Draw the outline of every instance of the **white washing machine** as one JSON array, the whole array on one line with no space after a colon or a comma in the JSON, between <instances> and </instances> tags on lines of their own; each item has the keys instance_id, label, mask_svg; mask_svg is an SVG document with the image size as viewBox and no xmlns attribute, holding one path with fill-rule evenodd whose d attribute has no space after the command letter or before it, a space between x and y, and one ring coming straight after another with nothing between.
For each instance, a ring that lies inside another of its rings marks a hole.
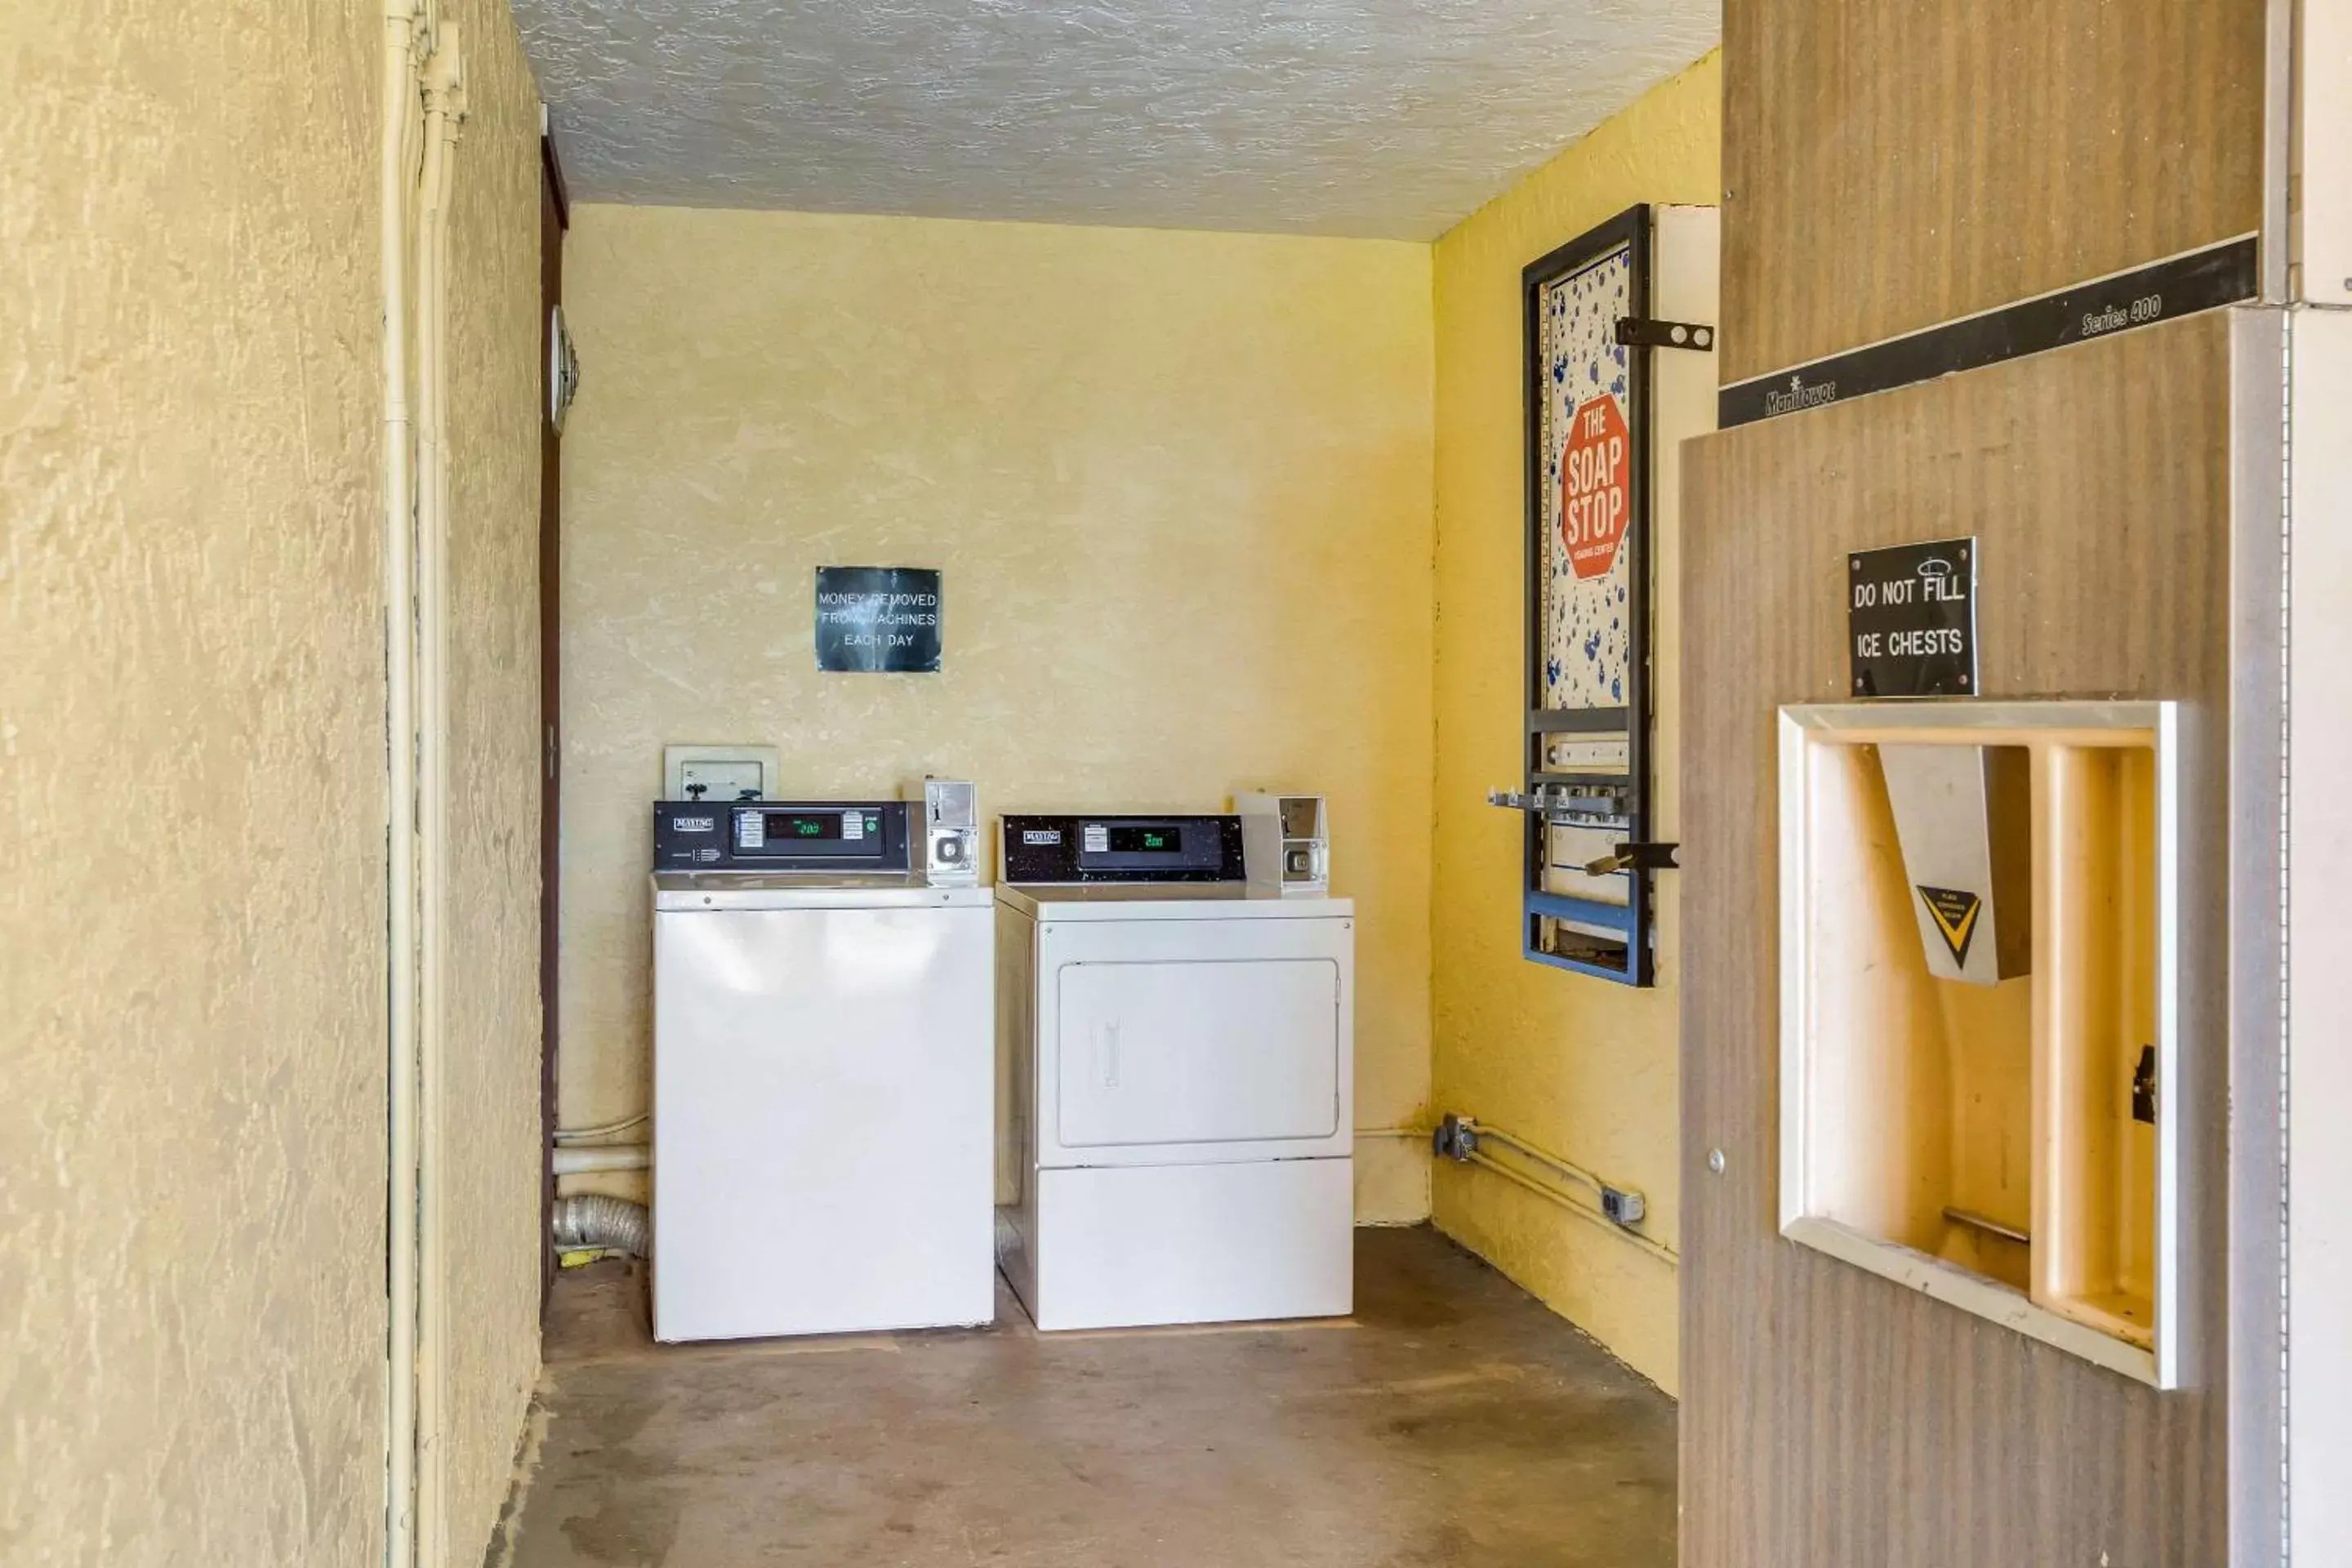
<instances>
[{"instance_id":1,"label":"white washing machine","mask_svg":"<svg viewBox=\"0 0 2352 1568\"><path fill-rule=\"evenodd\" d=\"M894 802L667 802L656 806L652 1279L654 1336L667 1342L977 1324L992 1321L992 921L987 888L933 884L909 871L908 806Z\"/></svg>"},{"instance_id":2,"label":"white washing machine","mask_svg":"<svg viewBox=\"0 0 2352 1568\"><path fill-rule=\"evenodd\" d=\"M1349 900L1292 897L1246 885L1239 817L1006 816L996 902L999 1026L998 1260L1041 1331L1346 1315L1352 1310L1353 911Z\"/></svg>"}]
</instances>

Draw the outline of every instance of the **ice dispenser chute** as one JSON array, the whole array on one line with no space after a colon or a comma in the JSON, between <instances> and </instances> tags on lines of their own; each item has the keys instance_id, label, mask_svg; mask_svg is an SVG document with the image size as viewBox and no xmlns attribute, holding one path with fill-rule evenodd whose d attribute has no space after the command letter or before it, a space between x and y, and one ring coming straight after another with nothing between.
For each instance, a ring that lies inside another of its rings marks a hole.
<instances>
[{"instance_id":1,"label":"ice dispenser chute","mask_svg":"<svg viewBox=\"0 0 2352 1568\"><path fill-rule=\"evenodd\" d=\"M2030 754L2022 746L1886 743L1877 748L1927 968L1937 978L1990 985L2030 973L2032 952L2032 796Z\"/></svg>"},{"instance_id":2,"label":"ice dispenser chute","mask_svg":"<svg viewBox=\"0 0 2352 1568\"><path fill-rule=\"evenodd\" d=\"M1790 1238L2160 1387L2181 1386L2190 1346L2182 1314L2189 1183L2181 1131L2179 995L2179 711L2168 702L2048 700L1802 705L1780 710L1781 1233Z\"/></svg>"}]
</instances>

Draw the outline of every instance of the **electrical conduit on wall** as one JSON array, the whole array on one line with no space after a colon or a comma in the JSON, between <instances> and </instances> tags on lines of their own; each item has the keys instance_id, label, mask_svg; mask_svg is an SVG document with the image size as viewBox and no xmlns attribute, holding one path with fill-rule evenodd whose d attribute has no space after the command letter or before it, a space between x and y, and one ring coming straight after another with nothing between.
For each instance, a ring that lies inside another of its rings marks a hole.
<instances>
[{"instance_id":1,"label":"electrical conduit on wall","mask_svg":"<svg viewBox=\"0 0 2352 1568\"><path fill-rule=\"evenodd\" d=\"M456 146L465 110L458 27L443 22L424 68L424 157L415 268L418 303L417 651L422 721L416 753L419 773L419 1311L416 1376L418 1394L417 1544L424 1562L448 1561L446 1452L440 1438L447 1426L447 1283L443 1168L449 958L450 810L448 409L447 343L449 253Z\"/></svg>"},{"instance_id":2,"label":"electrical conduit on wall","mask_svg":"<svg viewBox=\"0 0 2352 1568\"><path fill-rule=\"evenodd\" d=\"M415 858L415 777L407 763L414 738L413 675L415 646L410 580L415 536L410 478L411 432L407 404L407 254L411 122L416 104L415 61L422 47L416 8L404 0L387 0L380 187L381 262L384 304L382 352L385 382L385 507L382 549L385 573L388 843L388 1303L385 1558L392 1568L413 1565L416 1212Z\"/></svg>"},{"instance_id":3,"label":"electrical conduit on wall","mask_svg":"<svg viewBox=\"0 0 2352 1568\"><path fill-rule=\"evenodd\" d=\"M437 1173L446 994L448 816L446 360L447 189L463 100L457 30L415 0L386 0L380 198L385 416L383 553L385 577L388 850L388 1302L385 1558L391 1568L446 1561L435 1438L443 1422L446 1281L441 1261ZM417 418L409 407L412 336L415 345Z\"/></svg>"},{"instance_id":4,"label":"electrical conduit on wall","mask_svg":"<svg viewBox=\"0 0 2352 1568\"><path fill-rule=\"evenodd\" d=\"M1572 1191L1546 1177L1566 1177L1570 1183L1600 1197L1612 1192L1633 1191L1612 1184L1596 1173L1517 1135L1469 1117L1448 1117L1448 1128L1457 1123L1469 1139L1459 1152L1450 1152L1441 1145L1439 1154L1487 1171L1589 1221L1671 1267L1678 1267L1679 1254L1675 1248L1616 1219L1595 1204L1577 1197ZM1545 1174L1539 1175L1494 1157L1484 1146L1489 1142L1505 1147Z\"/></svg>"}]
</instances>

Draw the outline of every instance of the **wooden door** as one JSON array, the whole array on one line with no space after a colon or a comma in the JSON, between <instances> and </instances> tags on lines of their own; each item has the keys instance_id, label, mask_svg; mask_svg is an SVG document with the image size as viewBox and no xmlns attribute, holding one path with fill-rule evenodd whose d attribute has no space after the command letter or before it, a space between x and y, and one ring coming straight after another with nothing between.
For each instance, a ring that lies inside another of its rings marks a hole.
<instances>
[{"instance_id":1,"label":"wooden door","mask_svg":"<svg viewBox=\"0 0 2352 1568\"><path fill-rule=\"evenodd\" d=\"M561 435L552 419L554 313L562 300L562 248L569 211L553 143L542 138L541 225L541 497L540 524L540 583L541 773L541 931L540 975L542 1039L541 1106L542 1126L542 1316L556 1267L551 1224L555 1190L551 1138L557 1123L558 979L561 784L561 706L560 701Z\"/></svg>"}]
</instances>

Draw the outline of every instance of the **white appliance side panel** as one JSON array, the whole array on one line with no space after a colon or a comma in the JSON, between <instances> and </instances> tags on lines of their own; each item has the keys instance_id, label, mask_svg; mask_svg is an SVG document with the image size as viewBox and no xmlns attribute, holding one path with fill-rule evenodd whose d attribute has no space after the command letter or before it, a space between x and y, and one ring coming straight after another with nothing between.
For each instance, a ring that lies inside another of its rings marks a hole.
<instances>
[{"instance_id":1,"label":"white appliance side panel","mask_svg":"<svg viewBox=\"0 0 2352 1568\"><path fill-rule=\"evenodd\" d=\"M992 917L986 907L664 913L656 916L653 1299L656 1338L677 1341L982 1323L992 1318Z\"/></svg>"},{"instance_id":2,"label":"white appliance side panel","mask_svg":"<svg viewBox=\"0 0 2352 1568\"><path fill-rule=\"evenodd\" d=\"M1066 1149L1329 1138L1338 1131L1339 972L1333 959L1314 958L1071 963L1059 969L1059 1047L1055 1098L1061 1144Z\"/></svg>"},{"instance_id":3,"label":"white appliance side panel","mask_svg":"<svg viewBox=\"0 0 2352 1568\"><path fill-rule=\"evenodd\" d=\"M2291 636L2288 801L2289 903L2286 942L2291 966L2287 1016L2287 1386L2290 1556L2296 1568L2352 1563L2352 1146L2341 1121L2352 1099L2352 1048L2347 1046L2346 1019L2352 1015L2352 967L2340 957L2352 943L2352 907L2342 891L2352 876L2352 807L2342 784L2352 764L2352 710L2343 699L2343 668L2352 655L2352 534L2344 521L2352 511L2352 315L2303 310L2293 319Z\"/></svg>"},{"instance_id":4,"label":"white appliance side panel","mask_svg":"<svg viewBox=\"0 0 2352 1568\"><path fill-rule=\"evenodd\" d=\"M1025 1306L1035 1297L1035 1242L1037 1220L1034 1107L1036 923L1015 908L999 904L996 910L996 1256L1009 1283Z\"/></svg>"},{"instance_id":5,"label":"white appliance side panel","mask_svg":"<svg viewBox=\"0 0 2352 1568\"><path fill-rule=\"evenodd\" d=\"M1339 1159L1040 1171L1038 1271L1034 1295L1024 1300L1041 1331L1344 1316L1352 1310L1353 1161Z\"/></svg>"},{"instance_id":6,"label":"white appliance side panel","mask_svg":"<svg viewBox=\"0 0 2352 1568\"><path fill-rule=\"evenodd\" d=\"M1042 921L1038 927L1034 1114L1038 1163L1048 1168L1339 1157L1353 1152L1353 920L1237 917L1215 921Z\"/></svg>"}]
</instances>

